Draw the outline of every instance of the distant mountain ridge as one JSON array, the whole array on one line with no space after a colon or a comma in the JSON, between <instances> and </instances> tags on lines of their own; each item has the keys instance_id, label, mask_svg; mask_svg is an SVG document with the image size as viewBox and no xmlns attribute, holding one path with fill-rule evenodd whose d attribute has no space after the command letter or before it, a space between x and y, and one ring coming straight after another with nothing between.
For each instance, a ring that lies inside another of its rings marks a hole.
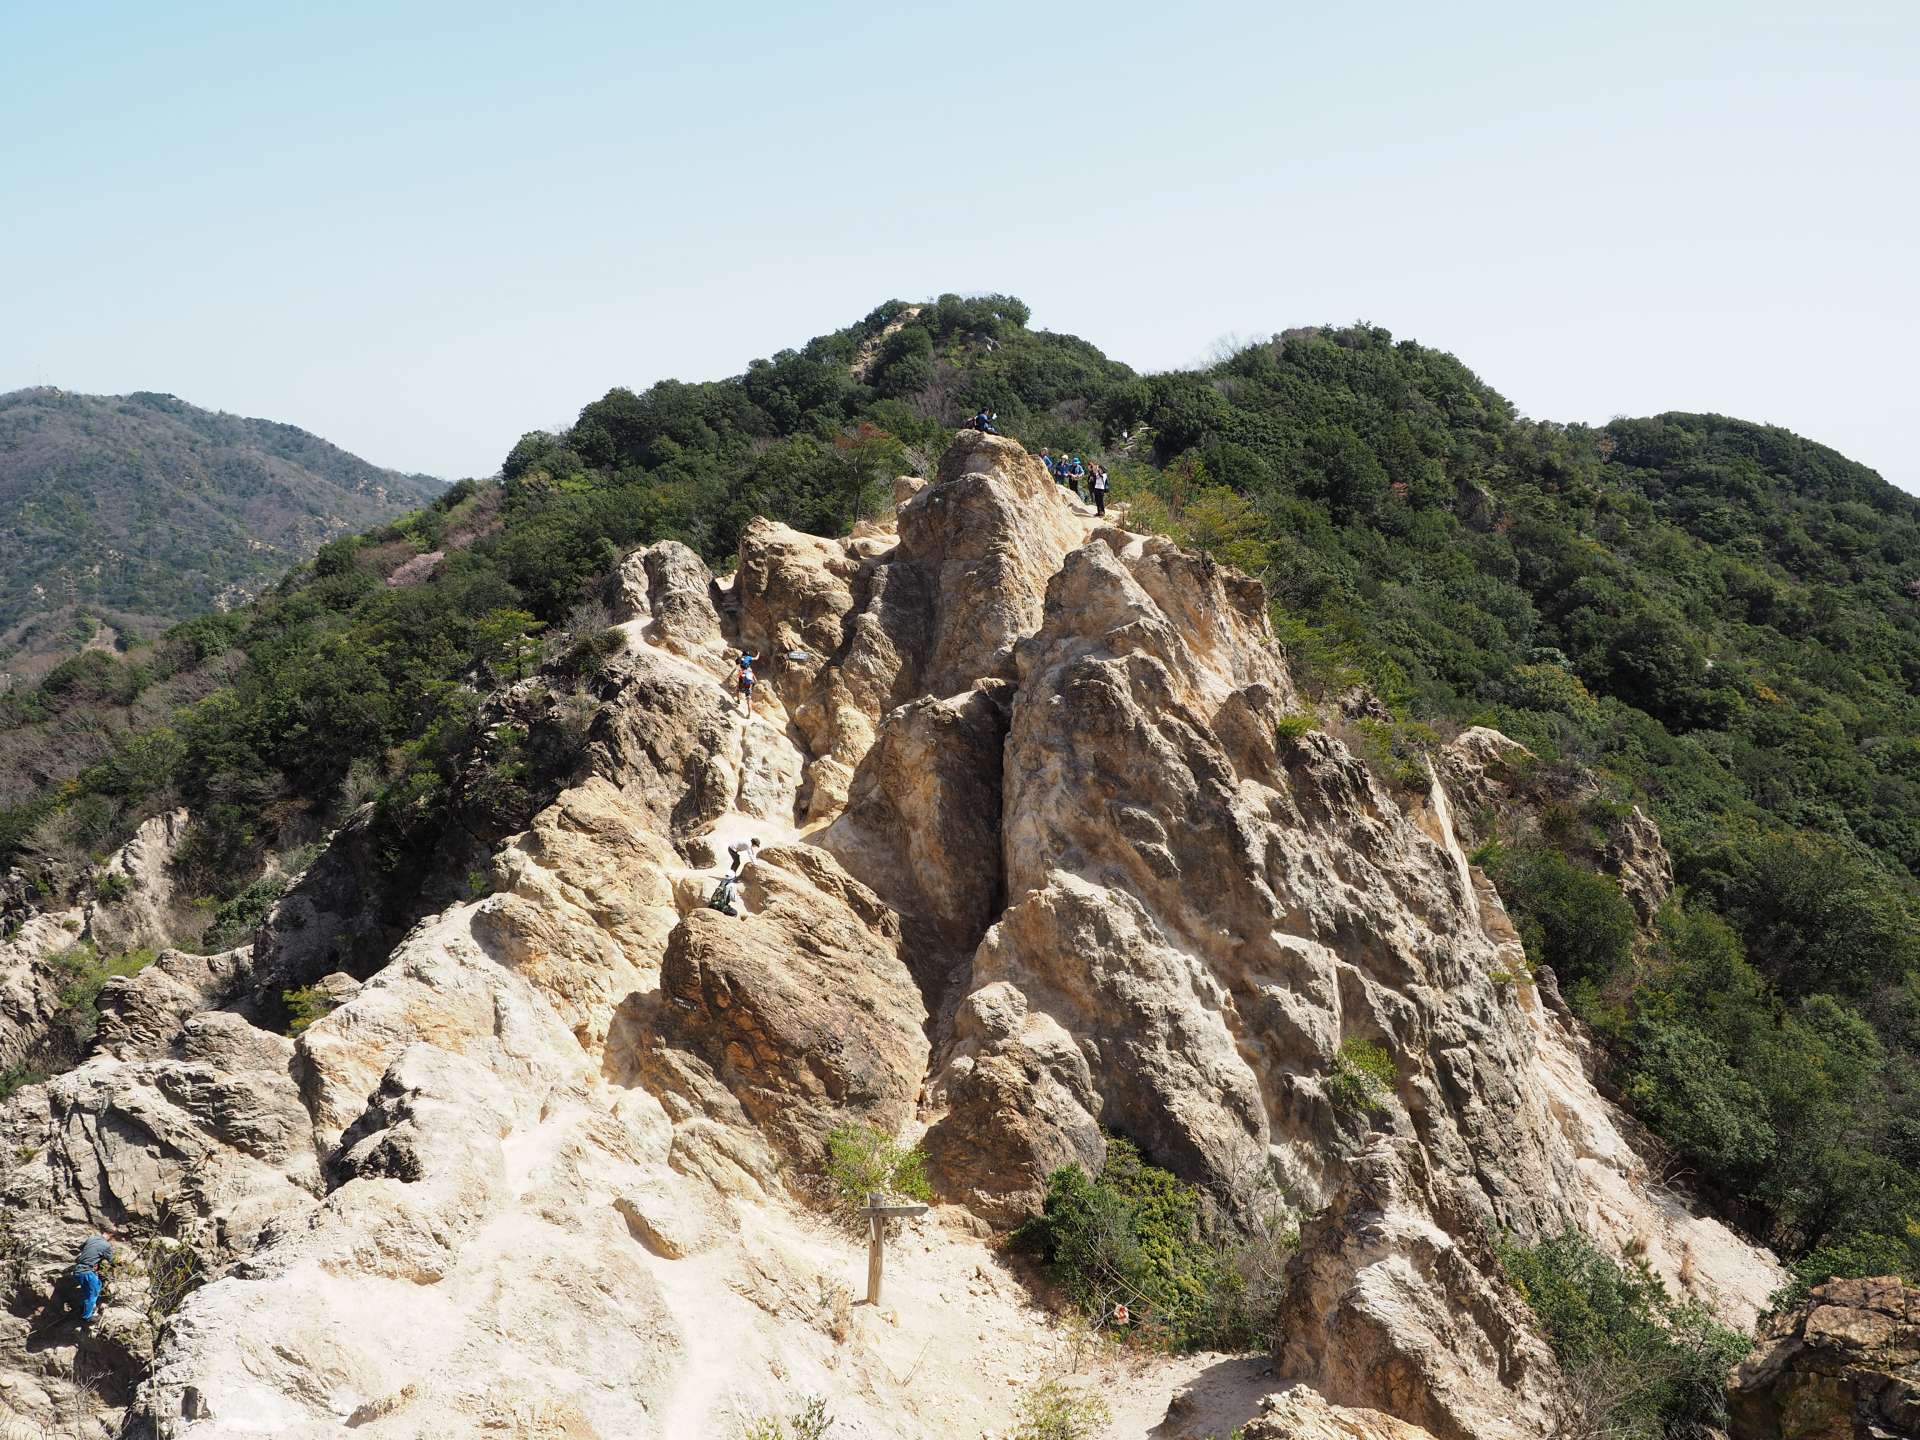
<instances>
[{"instance_id":1,"label":"distant mountain ridge","mask_svg":"<svg viewBox=\"0 0 1920 1440\"><path fill-rule=\"evenodd\" d=\"M427 501L444 487L438 479L377 467L293 425L201 409L171 395L148 392L98 397L42 386L0 395L0 653L18 646L23 623L79 608L168 622L249 597L264 583L335 536L360 530Z\"/></svg>"}]
</instances>

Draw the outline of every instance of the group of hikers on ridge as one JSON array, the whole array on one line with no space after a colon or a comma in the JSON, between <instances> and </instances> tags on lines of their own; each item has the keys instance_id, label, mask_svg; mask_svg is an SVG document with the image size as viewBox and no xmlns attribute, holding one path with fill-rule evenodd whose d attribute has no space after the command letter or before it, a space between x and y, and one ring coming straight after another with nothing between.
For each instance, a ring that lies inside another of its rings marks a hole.
<instances>
[{"instance_id":1,"label":"group of hikers on ridge","mask_svg":"<svg viewBox=\"0 0 1920 1440\"><path fill-rule=\"evenodd\" d=\"M1110 477L1105 467L1096 462L1087 465L1078 455L1054 456L1050 449L1043 449L1039 459L1052 479L1095 507L1097 515L1104 516Z\"/></svg>"},{"instance_id":2,"label":"group of hikers on ridge","mask_svg":"<svg viewBox=\"0 0 1920 1440\"><path fill-rule=\"evenodd\" d=\"M1040 458L1052 479L1095 507L1096 514L1103 517L1109 485L1109 477L1105 467L1097 463L1087 464L1077 455L1055 457L1049 448L1042 451ZM985 434L997 435L997 413L984 407L966 422L966 427Z\"/></svg>"}]
</instances>

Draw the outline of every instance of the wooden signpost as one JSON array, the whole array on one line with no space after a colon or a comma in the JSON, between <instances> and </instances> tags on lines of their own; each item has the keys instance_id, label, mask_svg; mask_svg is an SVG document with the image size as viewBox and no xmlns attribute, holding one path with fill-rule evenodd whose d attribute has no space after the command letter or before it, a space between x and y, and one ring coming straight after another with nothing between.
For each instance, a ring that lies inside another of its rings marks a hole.
<instances>
[{"instance_id":1,"label":"wooden signpost","mask_svg":"<svg viewBox=\"0 0 1920 1440\"><path fill-rule=\"evenodd\" d=\"M929 1207L923 1204L885 1204L883 1196L869 1191L867 1204L860 1212L869 1218L868 1288L865 1303L877 1307L881 1304L884 1260L884 1244L888 1221L893 1218L918 1216L925 1213Z\"/></svg>"}]
</instances>

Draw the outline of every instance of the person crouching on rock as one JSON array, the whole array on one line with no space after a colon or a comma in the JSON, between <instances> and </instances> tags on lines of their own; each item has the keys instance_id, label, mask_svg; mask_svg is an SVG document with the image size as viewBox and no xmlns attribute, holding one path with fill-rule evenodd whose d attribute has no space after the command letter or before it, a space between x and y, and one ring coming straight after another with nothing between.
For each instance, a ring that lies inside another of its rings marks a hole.
<instances>
[{"instance_id":1,"label":"person crouching on rock","mask_svg":"<svg viewBox=\"0 0 1920 1440\"><path fill-rule=\"evenodd\" d=\"M743 652L738 660L735 677L737 690L745 714L751 719L752 695L755 677L752 667L758 655Z\"/></svg>"},{"instance_id":2,"label":"person crouching on rock","mask_svg":"<svg viewBox=\"0 0 1920 1440\"><path fill-rule=\"evenodd\" d=\"M66 1309L78 1311L81 1324L90 1324L95 1320L102 1284L99 1267L112 1263L115 1255L113 1242L118 1236L111 1228L89 1239L80 1248L67 1282L68 1294Z\"/></svg>"}]
</instances>

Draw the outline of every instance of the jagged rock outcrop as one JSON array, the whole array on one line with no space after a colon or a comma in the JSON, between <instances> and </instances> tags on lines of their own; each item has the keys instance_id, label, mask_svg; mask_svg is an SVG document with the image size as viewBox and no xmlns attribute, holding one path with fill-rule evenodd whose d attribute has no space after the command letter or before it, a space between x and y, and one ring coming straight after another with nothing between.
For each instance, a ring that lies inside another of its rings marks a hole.
<instances>
[{"instance_id":1,"label":"jagged rock outcrop","mask_svg":"<svg viewBox=\"0 0 1920 1440\"><path fill-rule=\"evenodd\" d=\"M1596 868L1616 878L1644 927L1674 891L1674 867L1655 824L1637 805L1622 805L1608 797L1592 773L1577 765L1543 765L1529 749L1496 730L1478 725L1463 732L1435 755L1436 766L1461 812L1459 828L1469 847L1491 837L1476 831L1471 816L1484 815L1508 838L1535 830L1551 812L1573 817L1584 807L1599 813L1593 823L1600 833L1588 856ZM1562 835L1562 842L1579 848L1577 835Z\"/></svg>"},{"instance_id":2,"label":"jagged rock outcrop","mask_svg":"<svg viewBox=\"0 0 1920 1440\"><path fill-rule=\"evenodd\" d=\"M1920 1435L1920 1290L1891 1277L1831 1281L1816 1287L1796 1308L1776 1317L1756 1352L1739 1367L1729 1392L1730 1440L1893 1440Z\"/></svg>"},{"instance_id":3,"label":"jagged rock outcrop","mask_svg":"<svg viewBox=\"0 0 1920 1440\"><path fill-rule=\"evenodd\" d=\"M750 1123L786 1160L811 1169L820 1165L826 1133L838 1123L869 1123L887 1134L897 1133L909 1118L926 1069L925 1012L918 989L897 953L898 930L885 908L821 852L797 848L769 850L747 873L748 916L737 918L704 908L694 910L672 933L662 960L659 1002L653 1017L663 1088L688 1094L715 1087L728 1093Z\"/></svg>"},{"instance_id":4,"label":"jagged rock outcrop","mask_svg":"<svg viewBox=\"0 0 1920 1440\"><path fill-rule=\"evenodd\" d=\"M212 958L171 954L106 996L100 1040L83 1066L0 1110L0 1158L34 1149L0 1184L30 1223L32 1263L49 1266L99 1222L178 1231L212 1277L169 1318L147 1379L114 1392L132 1433L164 1440L266 1435L675 1437L724 1429L758 1399L831 1392L850 1433L939 1436L1005 1409L1048 1345L978 1236L1031 1214L1055 1166L1100 1164L1107 1130L1121 1130L1234 1216L1285 1198L1310 1213L1276 1361L1289 1391L1253 1434L1544 1437L1558 1381L1484 1238L1592 1223L1600 1171L1612 1206L1641 1203L1646 1179L1607 1151L1606 1108L1529 991L1505 974L1515 942L1491 887L1467 862L1445 784L1409 806L1332 736L1280 724L1300 707L1255 582L1193 554L1087 517L1013 441L959 436L928 483L898 485L897 524L829 541L756 520L726 581L672 542L630 556L612 586L621 650L589 681L586 759L520 832L484 848L482 884L392 939L354 909L385 882L353 825L278 907L255 946ZM855 1121L926 1144L942 1206L898 1257L917 1302L882 1316L845 1303L846 1239L807 1218L828 1130ZM1350 1041L1386 1048L1397 1079L1369 1112L1331 1084ZM704 908L729 842L766 841L741 881L742 915ZM292 1037L275 1002L285 984L324 984L335 1008ZM34 1370L20 1308L0 1320L0 1378ZM763 655L750 719L729 691L734 648Z\"/></svg>"},{"instance_id":5,"label":"jagged rock outcrop","mask_svg":"<svg viewBox=\"0 0 1920 1440\"><path fill-rule=\"evenodd\" d=\"M129 841L98 867L79 903L51 910L36 909L24 882L12 887L4 939L0 939L0 1070L30 1062L49 1037L49 1028L63 1007L61 996L68 979L50 962L58 954L82 943L113 952L166 945L171 928L168 912L173 900L169 866L187 827L187 811L177 810L143 821Z\"/></svg>"}]
</instances>

